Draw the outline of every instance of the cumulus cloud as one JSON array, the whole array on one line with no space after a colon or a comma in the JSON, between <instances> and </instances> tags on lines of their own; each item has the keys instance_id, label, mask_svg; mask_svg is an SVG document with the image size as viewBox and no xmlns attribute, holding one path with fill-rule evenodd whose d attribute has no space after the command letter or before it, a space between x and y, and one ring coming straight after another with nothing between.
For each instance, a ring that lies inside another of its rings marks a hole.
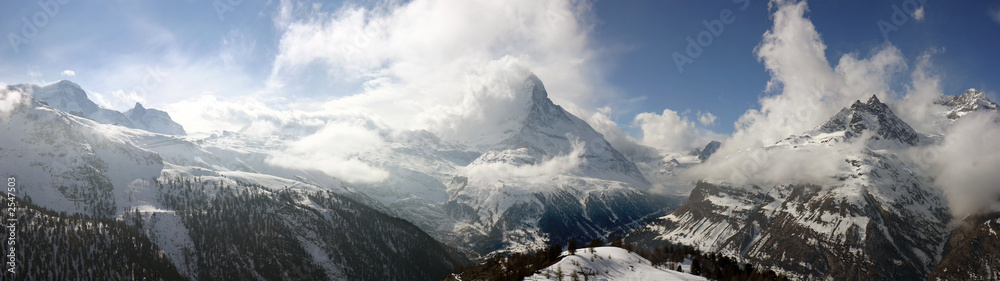
<instances>
[{"instance_id":1,"label":"cumulus cloud","mask_svg":"<svg viewBox=\"0 0 1000 281\"><path fill-rule=\"evenodd\" d=\"M924 6L921 6L913 12L911 16L913 17L915 21L920 21L924 20L925 16Z\"/></svg>"},{"instance_id":2,"label":"cumulus cloud","mask_svg":"<svg viewBox=\"0 0 1000 281\"><path fill-rule=\"evenodd\" d=\"M632 125L641 129L642 133L641 144L656 148L663 152L675 152L684 151L694 148L699 148L712 140L717 140L722 139L722 136L710 131L698 128L694 122L669 109L665 109L661 114L651 113L649 112L637 114L634 119Z\"/></svg>"},{"instance_id":3,"label":"cumulus cloud","mask_svg":"<svg viewBox=\"0 0 1000 281\"><path fill-rule=\"evenodd\" d=\"M951 122L939 113L948 110L945 106L933 103L944 95L941 85L941 78L933 73L933 65L931 61L932 54L940 51L932 50L919 56L917 64L911 75L911 85L907 85L906 94L902 100L893 106L893 110L901 119L909 124L918 132L934 134L941 134Z\"/></svg>"},{"instance_id":4,"label":"cumulus cloud","mask_svg":"<svg viewBox=\"0 0 1000 281\"><path fill-rule=\"evenodd\" d=\"M610 107L603 107L593 114L586 120L597 132L601 133L604 137L614 148L633 161L642 162L657 158L659 153L656 149L642 144L622 129L617 123L610 119L609 115L613 113Z\"/></svg>"},{"instance_id":5,"label":"cumulus cloud","mask_svg":"<svg viewBox=\"0 0 1000 281\"><path fill-rule=\"evenodd\" d=\"M676 151L697 146L695 142L698 136L694 133L695 129L695 124L680 115L676 112L668 109L664 109L663 113L659 114L647 112L636 115L634 119L633 126L639 127L642 131L642 143L649 146L665 151Z\"/></svg>"},{"instance_id":6,"label":"cumulus cloud","mask_svg":"<svg viewBox=\"0 0 1000 281\"><path fill-rule=\"evenodd\" d=\"M75 71L71 70L63 70L65 71L61 72L61 75L65 77L75 77L76 75Z\"/></svg>"},{"instance_id":7,"label":"cumulus cloud","mask_svg":"<svg viewBox=\"0 0 1000 281\"><path fill-rule=\"evenodd\" d=\"M704 126L709 126L713 125L717 117L709 112L699 112L698 115L698 121Z\"/></svg>"},{"instance_id":8,"label":"cumulus cloud","mask_svg":"<svg viewBox=\"0 0 1000 281\"><path fill-rule=\"evenodd\" d=\"M895 94L890 90L889 83L893 76L906 69L906 64L898 48L888 44L877 47L869 56L860 59L856 53L845 54L837 62L836 67L830 66L825 55L826 47L812 22L805 16L808 10L806 2L777 0L771 2L775 10L772 16L773 26L764 35L755 52L771 76L766 88L772 94L759 98L760 109L750 109L738 119L733 136L725 142L719 152L723 155L733 153L742 149L766 146L791 135L800 134L822 124L842 108L848 106L856 100L865 100L874 94L884 100L893 100Z\"/></svg>"},{"instance_id":9,"label":"cumulus cloud","mask_svg":"<svg viewBox=\"0 0 1000 281\"><path fill-rule=\"evenodd\" d=\"M552 99L573 113L585 112L612 91L598 91L603 87L596 62L597 52L590 47L589 3L579 1L502 1L419 0L407 2L384 2L373 7L345 6L334 12L319 11L313 6L283 0L276 22L282 34L278 51L268 83L271 91L285 91L305 84L302 73L320 72L336 83L359 85L360 93L347 95L330 92L330 96L341 96L325 104L323 111L361 110L378 116L397 129L427 129L449 140L459 140L478 136L461 128L477 128L484 124L499 123L511 116L486 112L493 106L508 107L519 101L511 96L519 85L506 83L517 77L523 80L529 70L542 79Z\"/></svg>"},{"instance_id":10,"label":"cumulus cloud","mask_svg":"<svg viewBox=\"0 0 1000 281\"><path fill-rule=\"evenodd\" d=\"M939 144L912 149L907 155L930 175L934 178L936 186L942 189L947 197L952 214L958 220L970 214L989 208L993 210L1000 209L1000 173L996 172L1000 164L1000 132L1000 115L996 112L971 112L958 120L948 128L943 141Z\"/></svg>"}]
</instances>

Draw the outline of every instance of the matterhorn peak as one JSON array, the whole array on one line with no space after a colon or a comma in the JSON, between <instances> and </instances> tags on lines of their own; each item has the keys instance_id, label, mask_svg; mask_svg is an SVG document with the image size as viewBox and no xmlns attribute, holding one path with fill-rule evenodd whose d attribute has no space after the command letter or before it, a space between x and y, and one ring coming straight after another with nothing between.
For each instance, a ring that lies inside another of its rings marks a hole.
<instances>
[{"instance_id":1,"label":"matterhorn peak","mask_svg":"<svg viewBox=\"0 0 1000 281\"><path fill-rule=\"evenodd\" d=\"M529 91L531 95L532 102L537 103L541 101L548 101L548 96L543 83L534 73L530 73L525 80L524 85L524 90Z\"/></svg>"}]
</instances>

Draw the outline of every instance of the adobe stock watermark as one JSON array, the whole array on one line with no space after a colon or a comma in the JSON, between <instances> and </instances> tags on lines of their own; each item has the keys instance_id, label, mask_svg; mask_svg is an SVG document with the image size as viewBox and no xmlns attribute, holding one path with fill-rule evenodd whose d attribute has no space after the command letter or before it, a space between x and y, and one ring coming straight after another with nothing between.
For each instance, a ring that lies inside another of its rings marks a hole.
<instances>
[{"instance_id":1,"label":"adobe stock watermark","mask_svg":"<svg viewBox=\"0 0 1000 281\"><path fill-rule=\"evenodd\" d=\"M220 21L225 21L225 14L234 11L236 7L240 6L244 0L213 0L212 5Z\"/></svg>"},{"instance_id":2,"label":"adobe stock watermark","mask_svg":"<svg viewBox=\"0 0 1000 281\"><path fill-rule=\"evenodd\" d=\"M713 44L715 39L722 35L725 29L725 26L734 22L736 18L732 10L728 9L724 9L719 12L719 18L709 21L704 19L702 23L706 30L700 32L694 37L689 36L685 38L688 43L685 49L685 53L675 52L671 55L680 74L684 72L684 65L692 63L703 54L704 50ZM749 7L750 0L732 0L732 2L738 4L743 3L739 8L741 12Z\"/></svg>"},{"instance_id":3,"label":"adobe stock watermark","mask_svg":"<svg viewBox=\"0 0 1000 281\"><path fill-rule=\"evenodd\" d=\"M383 30L384 24L381 20L372 20L367 25L359 26L355 26L354 29L355 33L353 38L341 46L347 58L353 56L369 46L375 37Z\"/></svg>"},{"instance_id":4,"label":"adobe stock watermark","mask_svg":"<svg viewBox=\"0 0 1000 281\"><path fill-rule=\"evenodd\" d=\"M164 79L168 74L161 69L159 65L157 65L152 67L146 66L144 71L146 72L140 80L138 85L135 86L130 89L129 93L133 93L137 96L146 96L151 91L156 88L163 83Z\"/></svg>"},{"instance_id":5,"label":"adobe stock watermark","mask_svg":"<svg viewBox=\"0 0 1000 281\"><path fill-rule=\"evenodd\" d=\"M7 36L10 44L15 53L19 53L21 46L30 43L49 22L53 18L58 14L62 6L71 2L73 0L49 0L45 1L38 1L39 9L29 17L21 17L22 24L19 33L13 32L9 32Z\"/></svg>"},{"instance_id":6,"label":"adobe stock watermark","mask_svg":"<svg viewBox=\"0 0 1000 281\"><path fill-rule=\"evenodd\" d=\"M889 41L889 33L891 32L898 31L900 27L906 24L916 16L919 21L923 16L922 8L927 0L907 0L902 3L902 7L895 4L892 5L893 12L890 18L891 23L883 19L879 20L876 24L883 35L885 41ZM916 15L918 11L920 11L920 15Z\"/></svg>"},{"instance_id":7,"label":"adobe stock watermark","mask_svg":"<svg viewBox=\"0 0 1000 281\"><path fill-rule=\"evenodd\" d=\"M17 181L15 177L8 177L7 182L6 196L3 201L5 202L4 215L5 219L3 223L5 231L3 247L6 253L4 256L5 272L12 275L16 274L19 261L17 259L19 251L17 241L17 219L16 210L18 206L15 194L17 191Z\"/></svg>"}]
</instances>

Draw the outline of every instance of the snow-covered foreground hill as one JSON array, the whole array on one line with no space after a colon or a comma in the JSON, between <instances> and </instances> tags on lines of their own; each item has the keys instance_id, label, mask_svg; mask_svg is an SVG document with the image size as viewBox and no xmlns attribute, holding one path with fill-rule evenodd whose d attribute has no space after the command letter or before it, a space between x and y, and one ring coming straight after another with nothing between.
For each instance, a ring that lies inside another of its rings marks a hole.
<instances>
[{"instance_id":1,"label":"snow-covered foreground hill","mask_svg":"<svg viewBox=\"0 0 1000 281\"><path fill-rule=\"evenodd\" d=\"M634 281L645 280L682 281L707 280L706 278L663 268L655 267L649 261L635 253L616 247L597 247L578 250L572 255L564 251L564 257L556 263L525 279L534 281L551 280L609 280Z\"/></svg>"}]
</instances>

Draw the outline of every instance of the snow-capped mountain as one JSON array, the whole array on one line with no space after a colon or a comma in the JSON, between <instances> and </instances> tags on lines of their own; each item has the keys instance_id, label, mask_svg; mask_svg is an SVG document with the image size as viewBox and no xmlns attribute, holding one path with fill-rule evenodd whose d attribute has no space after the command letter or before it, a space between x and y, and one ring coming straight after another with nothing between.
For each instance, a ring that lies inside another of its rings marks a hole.
<instances>
[{"instance_id":1,"label":"snow-capped mountain","mask_svg":"<svg viewBox=\"0 0 1000 281\"><path fill-rule=\"evenodd\" d=\"M17 225L40 231L23 240L27 245L61 247L62 253L56 256L44 251L16 251L16 260L33 262L23 273L26 279L111 280L129 276L152 279L179 276L196 280L237 279L390 280L407 279L436 280L449 273L454 265L465 263L465 259L412 224L385 213L386 207L318 171L299 171L268 165L260 152L234 143L187 139L102 123L58 110L32 97L6 98L19 93L7 89L0 92L6 99L24 101L0 115L0 144L0 173L16 179L18 203L25 211ZM88 271L83 268L108 261L120 266L120 270ZM100 241L100 244L59 242L60 237L74 237L80 241Z\"/></svg>"},{"instance_id":2,"label":"snow-capped mountain","mask_svg":"<svg viewBox=\"0 0 1000 281\"><path fill-rule=\"evenodd\" d=\"M945 114L950 120L955 120L963 116L969 112L980 110L991 110L995 111L1000 110L1000 106L988 99L983 92L974 89L969 89L960 95L948 96L944 96L935 101L935 104L943 105L949 108Z\"/></svg>"},{"instance_id":3,"label":"snow-capped mountain","mask_svg":"<svg viewBox=\"0 0 1000 281\"><path fill-rule=\"evenodd\" d=\"M921 137L907 124L892 113L888 106L880 101L876 96L872 96L865 104L858 100L848 108L844 108L828 121L816 129L811 135L817 135L818 132L827 134L842 133L845 140L850 141L855 138L861 137L864 132L873 133L871 140L878 141L882 140L898 142L905 145L916 145Z\"/></svg>"},{"instance_id":4,"label":"snow-capped mountain","mask_svg":"<svg viewBox=\"0 0 1000 281\"><path fill-rule=\"evenodd\" d=\"M876 98L872 97L866 104L858 101L815 129L763 148L766 152L780 155L823 150L834 150L843 163L832 178L818 182L788 182L772 184L735 184L722 180L699 181L685 205L630 235L630 239L653 245L670 242L691 245L704 251L720 253L757 264L767 265L788 276L807 279L923 280L941 257L942 247L947 237L950 217L942 192L931 185L931 180L895 155L896 151L932 139L918 134ZM715 155L721 158L733 156Z\"/></svg>"},{"instance_id":5,"label":"snow-capped mountain","mask_svg":"<svg viewBox=\"0 0 1000 281\"><path fill-rule=\"evenodd\" d=\"M502 139L471 147L466 145L446 142L425 131L386 134L386 146L360 153L358 159L390 172L391 176L383 182L357 185L358 190L366 193L447 243L475 254L483 255L498 251L520 251L542 247L550 241L562 243L569 239L587 239L625 233L676 205L676 199L652 194L646 190L650 185L633 163L616 150L586 122L567 112L550 100L542 83L536 76L530 74L519 87L518 101L523 102L525 116L514 116L503 125Z\"/></svg>"},{"instance_id":6,"label":"snow-capped mountain","mask_svg":"<svg viewBox=\"0 0 1000 281\"><path fill-rule=\"evenodd\" d=\"M103 124L109 124L144 130L157 133L172 135L186 135L182 126L173 121L166 112L154 109L146 109L136 102L136 107L124 113L101 107L89 99L86 92L77 84L67 80L62 80L55 83L41 87L36 85L26 84L8 85L7 90L16 90L26 93L56 109L78 116L90 119Z\"/></svg>"},{"instance_id":7,"label":"snow-capped mountain","mask_svg":"<svg viewBox=\"0 0 1000 281\"><path fill-rule=\"evenodd\" d=\"M572 175L622 182L641 188L649 187L650 184L633 164L607 142L602 135L593 129L589 124L564 110L550 100L541 80L532 74L524 81L520 95L527 96L528 115L513 134L489 149L497 154L503 154L508 151L523 149L526 155L540 163L544 159L573 152L574 141L584 144L582 156L587 165L581 165L578 170L570 171ZM495 162L495 159L481 159L487 162Z\"/></svg>"}]
</instances>

